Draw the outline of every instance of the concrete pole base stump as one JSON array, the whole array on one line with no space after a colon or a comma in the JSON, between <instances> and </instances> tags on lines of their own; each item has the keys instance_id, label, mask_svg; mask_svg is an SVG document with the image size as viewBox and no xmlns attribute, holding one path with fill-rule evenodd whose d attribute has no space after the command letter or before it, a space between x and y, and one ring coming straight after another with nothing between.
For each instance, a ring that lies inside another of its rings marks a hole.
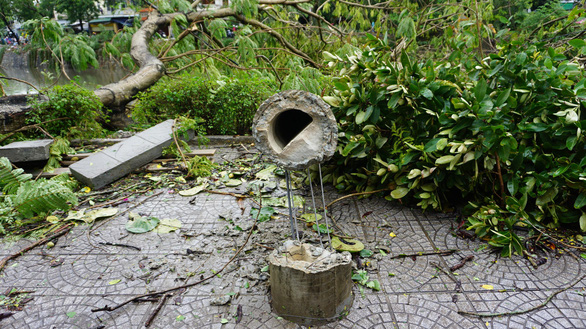
<instances>
[{"instance_id":1,"label":"concrete pole base stump","mask_svg":"<svg viewBox=\"0 0 586 329\"><path fill-rule=\"evenodd\" d=\"M306 326L312 326L324 324L328 322L338 320L348 312L353 302L352 288L353 284L351 277L352 275L351 256L348 252L339 253L330 251L308 244L290 241L286 241L283 246L273 251L268 258L269 264L272 305L275 312L287 320Z\"/></svg>"}]
</instances>

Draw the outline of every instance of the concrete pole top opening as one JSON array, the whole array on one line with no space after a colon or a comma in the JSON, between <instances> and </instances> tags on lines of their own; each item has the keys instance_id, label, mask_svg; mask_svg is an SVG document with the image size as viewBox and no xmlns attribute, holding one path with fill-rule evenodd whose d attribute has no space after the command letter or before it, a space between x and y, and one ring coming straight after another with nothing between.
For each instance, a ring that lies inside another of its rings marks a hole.
<instances>
[{"instance_id":1,"label":"concrete pole top opening","mask_svg":"<svg viewBox=\"0 0 586 329\"><path fill-rule=\"evenodd\" d=\"M336 149L338 132L335 118L329 106L319 97L311 93L299 90L288 90L276 94L267 99L259 108L254 118L252 130L258 148L270 161L287 169L294 170L304 169L311 165L326 161L332 156Z\"/></svg>"}]
</instances>

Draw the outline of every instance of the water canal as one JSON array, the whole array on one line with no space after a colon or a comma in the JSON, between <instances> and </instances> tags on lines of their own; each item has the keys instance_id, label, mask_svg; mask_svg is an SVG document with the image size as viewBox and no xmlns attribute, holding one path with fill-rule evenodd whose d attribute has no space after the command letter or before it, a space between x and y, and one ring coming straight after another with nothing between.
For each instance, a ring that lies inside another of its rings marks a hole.
<instances>
[{"instance_id":1,"label":"water canal","mask_svg":"<svg viewBox=\"0 0 586 329\"><path fill-rule=\"evenodd\" d=\"M55 68L54 65L43 64L39 65L31 65L25 55L21 55L7 52L2 60L0 64L0 75L3 76L23 80L28 82L40 89L56 84L68 84L68 79ZM127 70L122 69L115 63L106 63L97 68L91 68L84 71L76 71L71 68L66 68L66 71L70 78L74 80L81 85L89 89L93 89L99 86L114 82L121 79L129 73ZM26 84L16 81L6 80L2 80L4 90L7 95L26 94L34 94L38 92L32 87Z\"/></svg>"}]
</instances>

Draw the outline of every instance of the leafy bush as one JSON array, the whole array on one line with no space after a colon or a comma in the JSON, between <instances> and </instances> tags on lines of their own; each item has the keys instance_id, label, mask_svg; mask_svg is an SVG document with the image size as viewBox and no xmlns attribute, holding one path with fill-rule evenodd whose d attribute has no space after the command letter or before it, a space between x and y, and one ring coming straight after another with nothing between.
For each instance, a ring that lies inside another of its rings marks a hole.
<instances>
[{"instance_id":1,"label":"leafy bush","mask_svg":"<svg viewBox=\"0 0 586 329\"><path fill-rule=\"evenodd\" d=\"M210 121L208 121L208 127L219 134L237 134L241 135L249 133L252 125L252 120L260 104L274 93L275 89L271 87L269 81L262 79L241 80L235 79L231 79L223 86L216 90L210 102L210 106L213 110L213 115Z\"/></svg>"},{"instance_id":2,"label":"leafy bush","mask_svg":"<svg viewBox=\"0 0 586 329\"><path fill-rule=\"evenodd\" d=\"M92 91L78 87L72 84L56 86L46 92L50 101L40 101L35 98L29 100L32 110L27 113L27 124L39 124L48 132L54 136L62 136L68 138L91 138L103 136L103 130L98 120L103 120L104 116L101 110L103 106L102 104Z\"/></svg>"},{"instance_id":3,"label":"leafy bush","mask_svg":"<svg viewBox=\"0 0 586 329\"><path fill-rule=\"evenodd\" d=\"M417 205L424 209L446 210L465 206L462 201L468 201L470 229L475 229L478 236L490 238L491 245L503 248L503 256L522 251L520 241L513 228L518 225L548 225L573 224L586 230L586 155L583 131L586 126L586 119L581 111L586 95L586 78L580 67L552 49L544 51L514 43L479 62L470 57L439 63L413 62L405 52L398 62L390 57L390 46L372 37L370 45L360 52L346 56L346 64L330 63L341 66L344 74L335 80L335 96L325 98L333 107L340 126L339 144L334 166L330 167L326 177L342 190L370 191L381 188L391 189L386 199Z\"/></svg>"},{"instance_id":4,"label":"leafy bush","mask_svg":"<svg viewBox=\"0 0 586 329\"><path fill-rule=\"evenodd\" d=\"M182 116L198 117L207 121L211 118L207 105L211 96L211 91L215 87L215 83L196 77L184 76L178 79L162 79L150 88L137 96L138 101L132 112L133 119L138 122L154 124L167 119Z\"/></svg>"},{"instance_id":5,"label":"leafy bush","mask_svg":"<svg viewBox=\"0 0 586 329\"><path fill-rule=\"evenodd\" d=\"M137 104L133 110L132 115L134 120L140 123L154 124L163 120L180 116L186 116L203 119L208 134L243 134L250 133L250 128L252 124L252 119L259 105L274 92L269 81L258 79L233 79L218 82L203 79L199 76L195 77L185 76L179 79L160 81L148 90L139 94Z\"/></svg>"}]
</instances>

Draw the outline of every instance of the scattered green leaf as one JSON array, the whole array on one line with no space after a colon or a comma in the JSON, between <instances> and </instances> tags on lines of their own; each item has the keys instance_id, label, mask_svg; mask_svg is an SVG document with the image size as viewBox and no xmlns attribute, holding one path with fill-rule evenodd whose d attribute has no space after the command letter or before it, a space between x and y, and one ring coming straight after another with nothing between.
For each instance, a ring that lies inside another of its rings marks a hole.
<instances>
[{"instance_id":1,"label":"scattered green leaf","mask_svg":"<svg viewBox=\"0 0 586 329\"><path fill-rule=\"evenodd\" d=\"M154 217L144 217L130 211L129 216L129 220L125 226L128 231L136 234L145 233L150 231L154 229L160 222L158 218Z\"/></svg>"},{"instance_id":2,"label":"scattered green leaf","mask_svg":"<svg viewBox=\"0 0 586 329\"><path fill-rule=\"evenodd\" d=\"M366 258L370 257L374 254L371 250L367 249L364 249L360 251L360 256L364 258Z\"/></svg>"},{"instance_id":3,"label":"scattered green leaf","mask_svg":"<svg viewBox=\"0 0 586 329\"><path fill-rule=\"evenodd\" d=\"M265 222L270 220L271 218L276 212L272 207L262 207L260 210L260 215L258 208L252 208L250 212L251 217L255 219L256 219L258 215L258 221L261 222Z\"/></svg>"}]
</instances>

